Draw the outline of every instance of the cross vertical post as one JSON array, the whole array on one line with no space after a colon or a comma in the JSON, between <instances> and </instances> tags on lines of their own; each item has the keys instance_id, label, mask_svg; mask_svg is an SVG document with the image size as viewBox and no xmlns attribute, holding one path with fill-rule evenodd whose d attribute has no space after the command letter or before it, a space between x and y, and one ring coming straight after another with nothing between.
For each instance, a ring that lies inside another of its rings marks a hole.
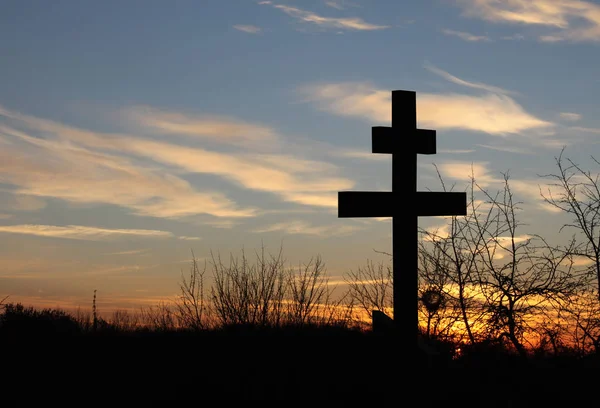
<instances>
[{"instance_id":1,"label":"cross vertical post","mask_svg":"<svg viewBox=\"0 0 600 408\"><path fill-rule=\"evenodd\" d=\"M418 284L418 274L414 273L418 268L418 219L416 214L403 217L392 217L392 260L393 282L393 309L394 321L398 327L401 321L398 317L402 314L402 310L407 311L415 308L415 301L418 302L417 288ZM408 144L406 149L395 149L392 153L392 192L394 198L404 194L409 205L416 204L415 195L417 188L417 152L409 148ZM398 91L392 91L392 116L391 125L395 132L406 135L413 135L417 128L416 105L416 96L414 92ZM417 325L412 333L406 332L407 336L415 333L418 326L418 315L416 315ZM401 205L400 200L396 200L395 207Z\"/></svg>"}]
</instances>

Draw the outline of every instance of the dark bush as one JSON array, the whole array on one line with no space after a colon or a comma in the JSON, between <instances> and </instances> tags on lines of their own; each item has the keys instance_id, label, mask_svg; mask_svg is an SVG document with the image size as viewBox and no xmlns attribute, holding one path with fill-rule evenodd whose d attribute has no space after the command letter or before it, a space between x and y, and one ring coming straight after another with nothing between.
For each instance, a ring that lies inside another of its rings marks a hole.
<instances>
[{"instance_id":1,"label":"dark bush","mask_svg":"<svg viewBox=\"0 0 600 408\"><path fill-rule=\"evenodd\" d=\"M37 310L32 307L26 307L19 303L15 304L9 303L5 305L4 311L0 316L0 334L4 335L21 337L42 336L69 336L80 333L81 329L77 321L71 316L65 312L57 309L48 309Z\"/></svg>"}]
</instances>

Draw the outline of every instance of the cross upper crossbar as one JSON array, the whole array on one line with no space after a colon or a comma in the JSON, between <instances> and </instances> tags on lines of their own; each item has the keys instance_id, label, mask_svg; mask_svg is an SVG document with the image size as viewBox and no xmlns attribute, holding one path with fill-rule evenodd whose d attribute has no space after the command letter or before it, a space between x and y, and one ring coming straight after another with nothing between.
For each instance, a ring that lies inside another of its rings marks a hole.
<instances>
[{"instance_id":1,"label":"cross upper crossbar","mask_svg":"<svg viewBox=\"0 0 600 408\"><path fill-rule=\"evenodd\" d=\"M396 153L400 153L406 150L413 150L419 154L428 154L426 155L436 154L436 131L425 129L415 129L414 134L411 141L407 142L401 139L398 130L391 127L376 126L372 128L372 153L386 153L391 154Z\"/></svg>"}]
</instances>

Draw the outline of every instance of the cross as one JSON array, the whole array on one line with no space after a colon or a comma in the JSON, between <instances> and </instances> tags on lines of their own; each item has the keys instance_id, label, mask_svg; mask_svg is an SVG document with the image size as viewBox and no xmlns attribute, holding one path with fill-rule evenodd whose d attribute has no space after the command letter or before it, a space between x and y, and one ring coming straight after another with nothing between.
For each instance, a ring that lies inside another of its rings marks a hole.
<instances>
[{"instance_id":1,"label":"cross","mask_svg":"<svg viewBox=\"0 0 600 408\"><path fill-rule=\"evenodd\" d=\"M436 154L436 130L417 129L416 106L416 95L414 91L394 90L392 94L392 127L372 126L372 153L392 154L392 192L338 191L338 218L359 217L392 217L393 312L395 325L405 339L415 335L414 327L409 321L401 325L401 316L408 316L410 312L415 312L418 326L418 294L416 297L418 285L418 216L431 216L466 215L467 207L466 193L454 192L417 192L417 154Z\"/></svg>"}]
</instances>

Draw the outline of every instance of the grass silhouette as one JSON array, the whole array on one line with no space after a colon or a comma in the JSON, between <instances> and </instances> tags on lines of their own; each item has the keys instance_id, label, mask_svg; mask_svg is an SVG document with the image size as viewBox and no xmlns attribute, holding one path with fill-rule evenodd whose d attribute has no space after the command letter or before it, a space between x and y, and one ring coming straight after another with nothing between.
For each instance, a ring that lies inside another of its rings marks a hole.
<instances>
[{"instance_id":1,"label":"grass silhouette","mask_svg":"<svg viewBox=\"0 0 600 408\"><path fill-rule=\"evenodd\" d=\"M428 341L437 354L416 351L413 339L403 339L391 332L383 333L331 324L246 325L238 324L202 329L181 328L166 330L143 327L124 329L100 318L95 329L62 310L50 309L38 310L18 304L7 303L0 319L0 343L3 349L2 396L5 401L23 401L40 396L48 402L73 402L77 390L85 400L121 402L152 402L201 401L210 405L255 402L298 405L345 404L385 404L429 406L459 403L463 406L505 407L554 405L560 402L592 401L594 385L599 364L596 356L554 355L534 355L524 358L498 343L463 348L460 356L453 353L454 348L445 342ZM419 402L408 399L411 395L416 395Z\"/></svg>"}]
</instances>

